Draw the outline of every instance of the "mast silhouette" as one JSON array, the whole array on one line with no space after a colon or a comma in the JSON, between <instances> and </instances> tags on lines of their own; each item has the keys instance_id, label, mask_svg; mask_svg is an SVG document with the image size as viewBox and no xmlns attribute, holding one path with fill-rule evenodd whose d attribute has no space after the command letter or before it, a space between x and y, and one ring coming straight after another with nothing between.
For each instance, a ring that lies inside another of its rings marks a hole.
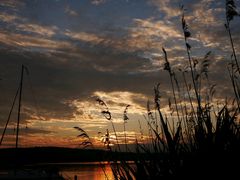
<instances>
[{"instance_id":1,"label":"mast silhouette","mask_svg":"<svg viewBox=\"0 0 240 180\"><path fill-rule=\"evenodd\" d=\"M15 96L10 110L7 121L4 128L0 142L0 147L1 145L3 140L7 127L10 120L13 109L17 98L17 96L19 92L19 87L18 89Z\"/></svg>"},{"instance_id":2,"label":"mast silhouette","mask_svg":"<svg viewBox=\"0 0 240 180\"><path fill-rule=\"evenodd\" d=\"M21 77L19 89L19 97L18 112L17 125L16 140L16 150L18 147L18 139L19 131L19 127L21 112L21 106L22 92L23 77L24 72L23 74L24 70L24 65L22 65L21 73Z\"/></svg>"},{"instance_id":3,"label":"mast silhouette","mask_svg":"<svg viewBox=\"0 0 240 180\"><path fill-rule=\"evenodd\" d=\"M0 147L2 144L2 142L8 125L11 117L12 112L16 102L17 98L18 94L19 95L18 104L18 109L17 124L16 141L16 149L18 148L19 134L19 128L21 112L21 105L22 95L23 83L24 69L26 72L28 76L29 73L27 67L26 67L23 65L22 64L21 73L20 83L16 93L13 101L12 104L7 120L7 121L4 128L0 141Z\"/></svg>"}]
</instances>

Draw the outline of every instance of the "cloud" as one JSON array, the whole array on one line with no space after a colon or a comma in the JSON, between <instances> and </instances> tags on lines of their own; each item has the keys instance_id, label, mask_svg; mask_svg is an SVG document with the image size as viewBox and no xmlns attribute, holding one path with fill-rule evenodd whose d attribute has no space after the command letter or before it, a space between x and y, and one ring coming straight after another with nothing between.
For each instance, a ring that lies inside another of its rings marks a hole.
<instances>
[{"instance_id":1,"label":"cloud","mask_svg":"<svg viewBox=\"0 0 240 180\"><path fill-rule=\"evenodd\" d=\"M91 3L94 5L99 5L104 3L108 0L91 0Z\"/></svg>"},{"instance_id":2,"label":"cloud","mask_svg":"<svg viewBox=\"0 0 240 180\"><path fill-rule=\"evenodd\" d=\"M139 58L134 59L126 56L110 55L101 57L99 53L93 52L78 52L86 59L71 59L71 54L66 57L66 61L63 62L59 60L65 53L44 54L41 52L23 51L10 47L11 51L3 49L0 52L4 66L1 69L1 87L3 93L0 97L2 103L0 103L1 109L0 123L4 124L6 119L15 93L18 85L21 64L23 63L29 68L30 78L25 74L23 96L23 111L22 122L26 122L26 120L37 121L41 121L45 122L54 119L58 119L63 122L66 120L72 120L79 112L80 107L72 105L72 102L76 101L89 109L94 108L97 116L92 117L91 113L85 113L86 116L78 116L77 120L79 119L86 122L92 121L94 125L104 128L107 123L97 123L98 119L106 122L96 107L88 105L89 98L93 95L105 95L110 104L120 108L120 104L116 106L116 101L110 101L111 98L117 96L118 91L123 96L118 98L123 99L132 104L135 109L140 102L143 110L145 105L145 99L137 97L146 93L151 96L153 84L158 81L159 77L156 73L153 77L143 74L145 73L126 74L131 71L139 72L139 67L146 61L141 62ZM101 66L111 71L99 71L93 64ZM29 78L32 80L33 93L30 89ZM83 123L84 127L89 127L94 128L91 124ZM118 118L123 118L120 113ZM161 75L160 79L166 78ZM123 62L122 56L126 58ZM111 94L107 95L110 92L115 92ZM120 60L124 63L119 63ZM125 103L122 107L124 109Z\"/></svg>"},{"instance_id":3,"label":"cloud","mask_svg":"<svg viewBox=\"0 0 240 180\"><path fill-rule=\"evenodd\" d=\"M52 133L51 131L40 129L34 128L30 128L26 126L27 127L20 126L20 130L22 135L33 134L45 134ZM14 135L15 131L16 131L16 127L11 126L6 130L6 134L10 134ZM4 131L3 130L3 128L0 128L0 132Z\"/></svg>"},{"instance_id":4,"label":"cloud","mask_svg":"<svg viewBox=\"0 0 240 180\"><path fill-rule=\"evenodd\" d=\"M1 0L0 5L0 7L4 7L5 9L9 9L15 11L19 11L19 8L23 7L25 4L23 1L13 0Z\"/></svg>"},{"instance_id":5,"label":"cloud","mask_svg":"<svg viewBox=\"0 0 240 180\"><path fill-rule=\"evenodd\" d=\"M130 105L128 113L129 117L139 116L141 114L146 110L144 106L147 98L142 94L138 94L127 92L111 92L107 93L102 91L97 91L92 94L92 97L87 100L82 100L78 99L68 102L69 106L73 106L77 109L74 113L74 118L75 120L81 128L87 129L93 132L101 131L101 129L112 129L110 121L105 118L100 112L105 109L97 104L96 99L98 96L107 104L112 116L112 120L114 123L118 123L123 124L123 112L127 104Z\"/></svg>"},{"instance_id":6,"label":"cloud","mask_svg":"<svg viewBox=\"0 0 240 180\"><path fill-rule=\"evenodd\" d=\"M72 9L71 10L70 6L66 6L65 10L65 14L66 13L71 16L78 16L78 13Z\"/></svg>"},{"instance_id":7,"label":"cloud","mask_svg":"<svg viewBox=\"0 0 240 180\"><path fill-rule=\"evenodd\" d=\"M11 15L6 13L1 12L3 13L0 13L0 17L2 22L10 23L14 22L14 21L19 19L19 17L15 15Z\"/></svg>"},{"instance_id":8,"label":"cloud","mask_svg":"<svg viewBox=\"0 0 240 180\"><path fill-rule=\"evenodd\" d=\"M95 34L88 33L84 32L72 32L69 30L67 30L64 34L69 37L73 39L85 42L88 42L93 44L97 44L101 43L104 39L100 37Z\"/></svg>"},{"instance_id":9,"label":"cloud","mask_svg":"<svg viewBox=\"0 0 240 180\"><path fill-rule=\"evenodd\" d=\"M124 63L125 56L126 55L133 60L127 60L125 61L137 63L132 59L140 58L150 61L156 57L155 55L160 52L163 45L167 40L173 42L180 41L182 44L183 38L182 33L175 25L170 22L165 22L161 20L157 20L153 18L147 19L132 19L132 26L127 29L120 29L121 33L123 33L123 36L117 37L113 34L108 34L107 32L95 33L83 32L79 31L74 32L70 30L65 30L64 34L79 45L83 44L88 47L95 50L96 54L100 52L102 56L115 56L114 59L117 58L118 59L121 55L122 63ZM99 63L95 64L94 67L101 71L109 71L106 65L102 60L98 60ZM141 71L146 73L149 69L153 69L150 66ZM176 45L175 45L177 50L180 46ZM153 61L152 64L156 63L156 61ZM122 66L126 64L121 64ZM112 69L112 67L109 68Z\"/></svg>"},{"instance_id":10,"label":"cloud","mask_svg":"<svg viewBox=\"0 0 240 180\"><path fill-rule=\"evenodd\" d=\"M228 39L224 26L225 20L225 4L219 1L218 3L212 0L203 0L199 1L193 1L190 3L181 2L184 6L186 10L185 13L185 18L189 26L192 36L192 40L196 42L191 42L192 47L199 47L198 49L212 48L217 48L218 50L229 51L229 47L221 45ZM171 24L164 24L169 28L172 26L177 33L166 28L166 32L170 32L169 34L173 35L174 39L165 38L161 43L166 45L166 41L175 40L182 36L180 20L181 16L181 11L177 10L179 5L177 1L171 1L167 0L163 1L153 0L149 2L159 8L160 13L163 13L164 19L163 23L169 22ZM157 29L164 35L165 31L161 31L161 26L165 27L162 25L160 19L160 24L157 20L153 21L153 19L147 19L147 23L152 22L155 26L149 26L153 28L151 32L149 28L145 28L146 34L144 39L150 39L146 37L157 36L154 33L153 27ZM180 42L174 42L174 46L178 46ZM151 43L154 45L154 41L150 41ZM238 41L237 35L235 38ZM235 21L235 27L237 24ZM147 44L146 40L144 44ZM171 41L171 46L173 43Z\"/></svg>"},{"instance_id":11,"label":"cloud","mask_svg":"<svg viewBox=\"0 0 240 180\"><path fill-rule=\"evenodd\" d=\"M98 97L103 100L107 103L109 104L109 108L113 110L112 111L116 113L119 112L123 111L126 105L130 105L131 107L131 113L141 114L144 109L145 111L145 102L147 101L147 97L143 94L138 93L124 92L119 91L113 92L108 93L100 91L97 91L93 93L93 96ZM144 104L139 103L140 102L144 102ZM135 103L137 102L138 100L138 103ZM144 106L141 106L142 105Z\"/></svg>"},{"instance_id":12,"label":"cloud","mask_svg":"<svg viewBox=\"0 0 240 180\"><path fill-rule=\"evenodd\" d=\"M0 21L7 23L4 29L7 30L9 30L14 28L14 32L17 33L25 33L29 34L38 35L42 37L51 37L57 33L58 29L56 26L46 26L38 24L33 22L29 22L29 20L28 19L15 14L10 14L2 12L1 14L0 12ZM10 31L13 32L12 30Z\"/></svg>"},{"instance_id":13,"label":"cloud","mask_svg":"<svg viewBox=\"0 0 240 180\"><path fill-rule=\"evenodd\" d=\"M148 2L154 5L159 9L160 13L163 13L164 18L167 19L168 19L179 16L180 14L180 7L179 7L180 5L178 0L151 0Z\"/></svg>"},{"instance_id":14,"label":"cloud","mask_svg":"<svg viewBox=\"0 0 240 180\"><path fill-rule=\"evenodd\" d=\"M30 146L34 145L38 145L39 141L32 137L42 137L51 136L51 134L52 132L47 130L35 128L29 127L27 127L20 125L19 134L19 142L20 146L24 146L25 147L30 145ZM16 126L11 125L10 127L9 125L5 133L5 134L1 147L13 147L15 146L16 138ZM3 131L3 127L1 127L0 130L1 134ZM47 143L43 144L41 145L47 145ZM26 139L30 140L28 141L28 143Z\"/></svg>"},{"instance_id":15,"label":"cloud","mask_svg":"<svg viewBox=\"0 0 240 180\"><path fill-rule=\"evenodd\" d=\"M44 37L51 37L57 33L55 32L59 29L55 26L49 27L45 27L37 24L24 23L26 24L20 24L16 25L17 29L30 33L32 33L40 35Z\"/></svg>"},{"instance_id":16,"label":"cloud","mask_svg":"<svg viewBox=\"0 0 240 180\"><path fill-rule=\"evenodd\" d=\"M162 44L166 41L179 40L177 39L182 38L182 34L179 30L179 29L175 27L175 25L170 22L168 22L160 20L155 20L154 18L150 18L148 19L134 19L134 23L135 27L134 27L129 30L130 36L129 34L130 38L128 41L128 45L132 48L138 48L142 50L147 50L156 49L159 51L161 51Z\"/></svg>"},{"instance_id":17,"label":"cloud","mask_svg":"<svg viewBox=\"0 0 240 180\"><path fill-rule=\"evenodd\" d=\"M73 48L73 46L71 43L62 41L56 41L49 39L43 38L20 34L12 33L4 31L0 31L0 42L7 45L12 46L26 48L26 51L28 48L34 50L34 48L39 48L47 51L61 49L65 48L70 49L68 48Z\"/></svg>"},{"instance_id":18,"label":"cloud","mask_svg":"<svg viewBox=\"0 0 240 180\"><path fill-rule=\"evenodd\" d=\"M193 19L191 20L200 26L210 27L209 26L213 27L218 28L223 25L223 15L225 15L225 10L221 3L219 3L215 4L217 2L210 0L203 0L199 2L192 5L192 10L190 15L189 19ZM214 4L215 6L216 7L212 8L210 7Z\"/></svg>"},{"instance_id":19,"label":"cloud","mask_svg":"<svg viewBox=\"0 0 240 180\"><path fill-rule=\"evenodd\" d=\"M45 146L66 147L70 147L74 148L78 147L79 141L79 139L74 136L63 137L55 136L57 135L43 134L31 134L33 135L21 136L19 138L19 147L26 147L41 146ZM4 148L11 147L15 147L15 137L11 136L7 136L5 141L7 141L2 144L2 147L6 147Z\"/></svg>"}]
</instances>

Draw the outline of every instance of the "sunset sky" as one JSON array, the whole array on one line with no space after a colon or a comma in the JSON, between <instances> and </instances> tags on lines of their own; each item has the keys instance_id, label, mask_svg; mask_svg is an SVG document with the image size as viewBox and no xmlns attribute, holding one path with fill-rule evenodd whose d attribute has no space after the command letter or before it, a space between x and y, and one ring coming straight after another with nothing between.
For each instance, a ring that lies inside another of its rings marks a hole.
<instances>
[{"instance_id":1,"label":"sunset sky","mask_svg":"<svg viewBox=\"0 0 240 180\"><path fill-rule=\"evenodd\" d=\"M78 126L84 129L96 142L100 143L101 133L105 134L107 128L112 133L111 123L101 114L101 108L96 101L97 96L105 101L109 108L119 136L123 135L123 113L125 108L129 103L128 113L129 119L126 125L129 143L133 143L136 136L140 137L139 120L146 135L147 130L143 116L146 112L146 105L149 98L152 109L154 107L153 101L154 93L153 88L159 81L163 105L162 109L167 108L167 100L171 95L169 76L163 69L164 59L162 51L162 46L167 50L170 62L175 69L184 68L187 64L187 57L181 25L181 15L180 6L184 4L186 11L186 20L192 35L189 41L192 47L191 52L194 58L202 58L208 51L212 51L209 74L209 78L212 84L216 84L216 99L224 98L233 92L228 89L230 82L226 67L231 56L231 49L227 33L224 25L225 21L225 1L201 0L50 0L46 1L40 0L0 0L0 133L2 133L15 94L19 85L21 67L22 63L28 68L29 74L25 73L23 86L22 113L20 124L20 146L53 146L78 147L79 140L76 136L80 133L73 126ZM16 105L2 147L11 146L15 140L15 130L17 119L17 106ZM231 24L232 32L238 58L240 60L240 17L235 17ZM235 3L240 8L240 0Z\"/></svg>"}]
</instances>

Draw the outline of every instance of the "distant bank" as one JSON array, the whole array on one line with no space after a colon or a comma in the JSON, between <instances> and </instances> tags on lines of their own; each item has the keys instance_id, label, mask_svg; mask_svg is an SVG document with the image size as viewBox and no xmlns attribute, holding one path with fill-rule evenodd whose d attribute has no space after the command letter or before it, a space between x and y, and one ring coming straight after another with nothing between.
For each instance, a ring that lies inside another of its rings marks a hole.
<instances>
[{"instance_id":1,"label":"distant bank","mask_svg":"<svg viewBox=\"0 0 240 180\"><path fill-rule=\"evenodd\" d=\"M10 167L17 163L18 164L28 165L29 164L54 163L62 163L83 162L95 162L100 161L123 160L131 160L135 159L137 155L134 153L123 153L111 152L103 150L85 149L64 148L58 147L35 147L31 148L19 148L16 152L15 148L0 149L0 168L5 168Z\"/></svg>"}]
</instances>

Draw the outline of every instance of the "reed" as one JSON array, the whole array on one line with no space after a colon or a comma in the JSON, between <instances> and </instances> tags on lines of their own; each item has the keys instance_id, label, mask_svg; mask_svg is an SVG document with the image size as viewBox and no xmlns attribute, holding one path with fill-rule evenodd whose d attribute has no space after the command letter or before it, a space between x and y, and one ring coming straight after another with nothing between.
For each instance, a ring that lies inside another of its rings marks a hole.
<instances>
[{"instance_id":1,"label":"reed","mask_svg":"<svg viewBox=\"0 0 240 180\"><path fill-rule=\"evenodd\" d=\"M202 178L220 178L225 177L232 179L239 176L237 166L240 161L239 153L240 149L240 124L238 119L240 111L240 89L239 82L240 72L230 27L230 23L234 16L238 15L234 1L230 0L226 0L226 18L227 22L225 26L228 32L232 49L233 55L227 68L235 96L232 102L226 100L224 104L219 107L219 103L214 101L214 97L216 84L211 84L208 73L210 64L211 51L207 52L203 58L193 59L191 55L191 46L189 42L191 35L189 28L184 15L185 11L183 6L181 7L182 13L181 20L184 40L186 48L188 63L188 67L184 69L180 69L180 78L171 66L167 52L164 47L162 48L164 60L164 70L168 71L175 109L172 106L171 100L169 98L169 108L172 112L168 115L164 114L161 104L162 98L160 95L160 82L154 88L154 95L153 100L155 108L151 110L149 100L147 103L147 115L144 115L147 125L150 146L140 142L136 136L136 158L131 160L135 163L131 164L123 160L111 169L116 179L126 179L130 180L135 179L180 179L185 178L189 179ZM112 123L113 130L115 134L118 147L120 151L116 130L111 119L111 115L105 102L100 99L96 99L104 109L101 113ZM128 152L125 121L129 119L127 115L127 110L129 106L128 104L123 112L125 147ZM186 73L190 73L191 84L188 84ZM141 136L143 136L142 125L138 119ZM174 121L171 125L169 121L170 117ZM184 88L179 88L181 83ZM187 94L183 97L179 94ZM179 81L181 78L183 82Z\"/></svg>"},{"instance_id":2,"label":"reed","mask_svg":"<svg viewBox=\"0 0 240 180\"><path fill-rule=\"evenodd\" d=\"M180 83L169 62L167 52L163 47L164 63L164 70L168 71L169 75L177 118L172 112L169 116L178 120L176 124L169 125L168 116L164 116L161 107L160 84L158 83L154 89L154 96L155 110L159 116L154 118L148 102L147 105L147 116L144 116L148 126L151 146L147 146L138 142L136 137L136 154L144 153L145 158L138 158L134 160L134 165L130 165L125 162L121 162L120 171L113 171L116 175L116 179L148 179L193 178L197 176L199 178L219 178L223 176L231 178L238 176L237 167L233 164L238 164L240 159L238 155L240 148L240 125L237 117L239 116L239 94L240 90L238 82L239 74L239 67L230 27L230 23L234 16L238 15L234 1L226 1L226 17L227 21L226 28L228 32L233 53L233 58L228 69L233 91L235 92L235 98L231 104L227 101L221 107L214 102L214 97L216 84L211 84L208 77L208 68L210 64L210 51L200 60L193 59L191 56L191 46L188 41L191 35L188 24L186 22L184 14L184 7L182 7L182 15L181 19L183 32L191 78L193 89L188 85L186 76L187 70L180 70L182 76L186 97L177 96L176 92L181 93L179 86ZM160 122L160 132L158 126L151 123L154 119ZM172 109L170 99L168 108ZM195 98L191 95L192 91L195 95ZM204 86L209 88L204 90ZM140 133L142 128L140 125Z\"/></svg>"}]
</instances>

